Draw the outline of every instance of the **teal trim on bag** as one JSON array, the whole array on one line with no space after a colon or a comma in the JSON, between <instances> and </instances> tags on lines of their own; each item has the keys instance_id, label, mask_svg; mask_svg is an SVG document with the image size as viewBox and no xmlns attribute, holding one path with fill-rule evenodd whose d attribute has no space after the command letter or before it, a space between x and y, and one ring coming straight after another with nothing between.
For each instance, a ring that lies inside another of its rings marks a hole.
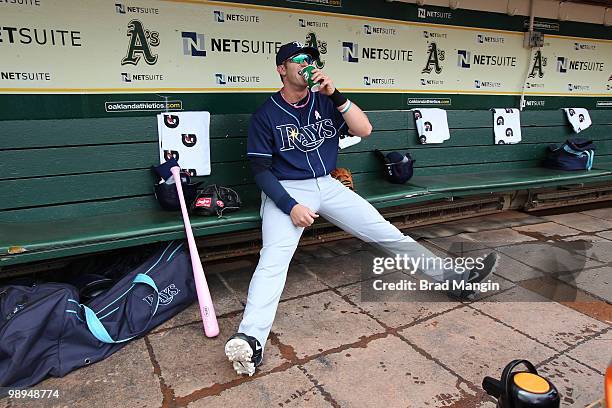
<instances>
[{"instance_id":1,"label":"teal trim on bag","mask_svg":"<svg viewBox=\"0 0 612 408\"><path fill-rule=\"evenodd\" d=\"M566 144L567 145L563 145L563 150L579 158L584 156L586 155L587 157L586 170L591 170L593 165L595 152L594 150L587 150L581 151L575 150L570 147Z\"/></svg>"},{"instance_id":2,"label":"teal trim on bag","mask_svg":"<svg viewBox=\"0 0 612 408\"><path fill-rule=\"evenodd\" d=\"M588 157L587 164L587 170L591 170L592 169L595 152L592 150L588 150L584 152L586 153Z\"/></svg>"},{"instance_id":3,"label":"teal trim on bag","mask_svg":"<svg viewBox=\"0 0 612 408\"><path fill-rule=\"evenodd\" d=\"M183 247L184 243L183 241L170 255L167 259L166 262L169 262L173 257L178 250Z\"/></svg>"},{"instance_id":4,"label":"teal trim on bag","mask_svg":"<svg viewBox=\"0 0 612 408\"><path fill-rule=\"evenodd\" d=\"M114 309L113 309L104 315L98 318L101 320L102 320L113 313L119 309L119 307L118 307Z\"/></svg>"},{"instance_id":5,"label":"teal trim on bag","mask_svg":"<svg viewBox=\"0 0 612 408\"><path fill-rule=\"evenodd\" d=\"M95 338L102 342L110 344L122 343L131 340L148 329L148 325L157 311L159 304L159 291L154 281L150 276L143 274L139 274L133 279L133 284L142 283L151 287L154 291L156 295L155 307L151 314L151 317L143 329L139 333L124 339L118 340L114 340L110 335L94 311L84 305L82 305L85 311L86 323L90 331Z\"/></svg>"},{"instance_id":6,"label":"teal trim on bag","mask_svg":"<svg viewBox=\"0 0 612 408\"><path fill-rule=\"evenodd\" d=\"M580 151L572 149L571 147L566 144L563 147L564 150L569 153L575 155L579 157L581 157L584 155L585 151Z\"/></svg>"},{"instance_id":7,"label":"teal trim on bag","mask_svg":"<svg viewBox=\"0 0 612 408\"><path fill-rule=\"evenodd\" d=\"M105 310L117 301L123 297L132 289L134 285L131 285L127 290L113 301L103 308L96 312L97 315ZM144 273L147 274L155 267L156 267L163 258L166 252L170 247L173 243L175 241L172 241L164 250L157 261Z\"/></svg>"},{"instance_id":8,"label":"teal trim on bag","mask_svg":"<svg viewBox=\"0 0 612 408\"><path fill-rule=\"evenodd\" d=\"M157 287L154 281L150 276L143 274L138 274L133 281L133 283L142 283L146 284L151 287L152 287L156 294L159 295L159 292ZM155 315L158 309L159 303L159 301L156 301L155 307L151 315Z\"/></svg>"},{"instance_id":9,"label":"teal trim on bag","mask_svg":"<svg viewBox=\"0 0 612 408\"><path fill-rule=\"evenodd\" d=\"M78 314L78 312L73 310L66 310L66 313L71 313L75 314L76 317L80 322L84 323L84 322L80 317Z\"/></svg>"}]
</instances>

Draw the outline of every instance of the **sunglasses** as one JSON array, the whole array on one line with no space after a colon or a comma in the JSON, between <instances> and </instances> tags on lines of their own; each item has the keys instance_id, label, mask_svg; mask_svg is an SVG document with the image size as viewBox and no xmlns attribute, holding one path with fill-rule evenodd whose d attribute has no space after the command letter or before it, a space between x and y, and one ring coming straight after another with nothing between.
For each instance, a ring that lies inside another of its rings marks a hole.
<instances>
[{"instance_id":1,"label":"sunglasses","mask_svg":"<svg viewBox=\"0 0 612 408\"><path fill-rule=\"evenodd\" d=\"M290 58L289 60L294 63L301 64L305 62L310 65L314 62L314 60L310 55L304 54L299 54L295 56Z\"/></svg>"}]
</instances>

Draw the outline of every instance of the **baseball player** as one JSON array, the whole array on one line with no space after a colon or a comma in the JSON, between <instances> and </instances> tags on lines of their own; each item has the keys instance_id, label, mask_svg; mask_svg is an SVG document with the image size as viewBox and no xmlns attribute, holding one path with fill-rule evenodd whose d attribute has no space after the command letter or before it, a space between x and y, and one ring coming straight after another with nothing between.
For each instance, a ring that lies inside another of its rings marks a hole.
<instances>
[{"instance_id":1,"label":"baseball player","mask_svg":"<svg viewBox=\"0 0 612 408\"><path fill-rule=\"evenodd\" d=\"M436 258L433 254L385 220L371 204L329 175L336 165L340 134L368 137L373 128L362 110L338 91L329 77L322 70L314 69L312 79L320 84L319 92L311 92L299 71L319 58L319 51L295 41L280 47L276 57L277 70L284 86L269 98L252 116L248 132L247 153L256 183L262 191L261 215L263 244L259 261L249 286L247 302L238 332L226 342L225 352L237 373L253 375L256 367L261 364L266 341L272 326L290 262L305 227L309 226L321 215L339 227L364 241L374 243L391 253L401 253L416 257L422 256ZM461 274L433 268L422 272L436 280L461 279L471 282L480 282L492 273L498 260L494 252L486 257L480 270L470 270ZM473 294L464 292L455 295L465 298Z\"/></svg>"}]
</instances>

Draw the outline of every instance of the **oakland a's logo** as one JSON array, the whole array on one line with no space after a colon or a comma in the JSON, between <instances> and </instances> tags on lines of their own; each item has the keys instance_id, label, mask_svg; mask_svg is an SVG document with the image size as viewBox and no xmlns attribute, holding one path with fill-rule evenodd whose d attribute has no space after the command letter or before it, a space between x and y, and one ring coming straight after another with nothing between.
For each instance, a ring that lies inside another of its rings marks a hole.
<instances>
[{"instance_id":1,"label":"oakland a's logo","mask_svg":"<svg viewBox=\"0 0 612 408\"><path fill-rule=\"evenodd\" d=\"M176 128L179 124L179 117L175 115L164 115L164 123L166 127L171 128Z\"/></svg>"},{"instance_id":2,"label":"oakland a's logo","mask_svg":"<svg viewBox=\"0 0 612 408\"><path fill-rule=\"evenodd\" d=\"M547 58L543 58L539 49L535 54L534 59L534 63L532 68L528 76L530 78L534 78L537 74L539 78L542 78L544 75L543 67L547 65Z\"/></svg>"},{"instance_id":3,"label":"oakland a's logo","mask_svg":"<svg viewBox=\"0 0 612 408\"><path fill-rule=\"evenodd\" d=\"M282 143L281 151L287 151L296 148L303 152L315 150L321 146L326 138L333 138L337 132L331 119L326 119L299 128L293 124L282 125L275 128L280 132Z\"/></svg>"},{"instance_id":4,"label":"oakland a's logo","mask_svg":"<svg viewBox=\"0 0 612 408\"><path fill-rule=\"evenodd\" d=\"M428 59L425 67L422 71L422 73L431 73L433 69L438 74L442 73L442 68L439 62L445 60L445 53L443 50L439 50L435 42L430 42L428 49Z\"/></svg>"},{"instance_id":5,"label":"oakland a's logo","mask_svg":"<svg viewBox=\"0 0 612 408\"><path fill-rule=\"evenodd\" d=\"M155 31L146 30L140 21L136 20L132 20L128 25L128 29L127 34L130 39L127 54L121 61L121 65L132 64L130 65L135 65L140 61L141 57L144 57L146 63L152 65L156 63L158 58L158 55L152 53L151 48L159 45L159 33Z\"/></svg>"},{"instance_id":6,"label":"oakland a's logo","mask_svg":"<svg viewBox=\"0 0 612 408\"><path fill-rule=\"evenodd\" d=\"M306 46L312 47L318 50L320 54L319 58L313 62L318 69L322 69L325 65L325 61L321 60L321 55L326 54L327 52L327 42L319 40L317 40L315 32L309 32L306 37Z\"/></svg>"},{"instance_id":7,"label":"oakland a's logo","mask_svg":"<svg viewBox=\"0 0 612 408\"><path fill-rule=\"evenodd\" d=\"M164 158L167 162L167 160L171 160L173 157L177 162L179 159L179 153L178 151L168 150L164 150Z\"/></svg>"},{"instance_id":8,"label":"oakland a's logo","mask_svg":"<svg viewBox=\"0 0 612 408\"><path fill-rule=\"evenodd\" d=\"M193 147L197 142L197 138L195 134L182 134L182 143L187 147Z\"/></svg>"}]
</instances>

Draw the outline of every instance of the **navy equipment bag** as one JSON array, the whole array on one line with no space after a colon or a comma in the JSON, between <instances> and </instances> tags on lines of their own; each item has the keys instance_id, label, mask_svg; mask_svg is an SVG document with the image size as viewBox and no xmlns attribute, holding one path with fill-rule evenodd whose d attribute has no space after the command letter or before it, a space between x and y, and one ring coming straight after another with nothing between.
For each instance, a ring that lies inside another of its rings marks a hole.
<instances>
[{"instance_id":1,"label":"navy equipment bag","mask_svg":"<svg viewBox=\"0 0 612 408\"><path fill-rule=\"evenodd\" d=\"M121 279L107 291L95 297L87 304L80 304L76 287L69 284L46 283L30 286L11 285L0 288L0 387L26 387L34 385L48 376L60 377L77 368L102 360L120 349L130 340L144 334L176 314L195 301L196 295L189 253L183 242L175 241L166 245Z\"/></svg>"},{"instance_id":2,"label":"navy equipment bag","mask_svg":"<svg viewBox=\"0 0 612 408\"><path fill-rule=\"evenodd\" d=\"M549 145L545 159L542 164L545 167L554 169L576 171L574 170L591 170L593 163L595 152L595 144L590 140L579 138L571 138L561 145L553 144Z\"/></svg>"}]
</instances>

